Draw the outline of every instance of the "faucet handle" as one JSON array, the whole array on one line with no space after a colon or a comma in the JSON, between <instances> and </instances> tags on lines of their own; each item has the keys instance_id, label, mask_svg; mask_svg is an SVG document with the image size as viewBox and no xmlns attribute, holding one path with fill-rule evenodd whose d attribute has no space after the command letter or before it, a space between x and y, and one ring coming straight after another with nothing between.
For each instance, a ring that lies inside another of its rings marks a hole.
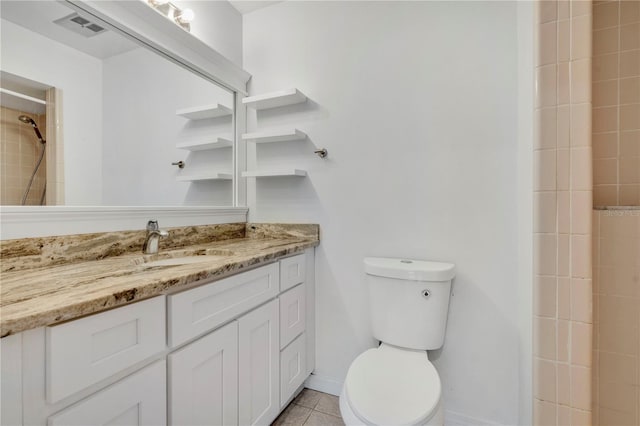
<instances>
[{"instance_id":1,"label":"faucet handle","mask_svg":"<svg viewBox=\"0 0 640 426\"><path fill-rule=\"evenodd\" d=\"M147 231L157 231L159 230L159 226L157 220L149 220L146 227Z\"/></svg>"}]
</instances>

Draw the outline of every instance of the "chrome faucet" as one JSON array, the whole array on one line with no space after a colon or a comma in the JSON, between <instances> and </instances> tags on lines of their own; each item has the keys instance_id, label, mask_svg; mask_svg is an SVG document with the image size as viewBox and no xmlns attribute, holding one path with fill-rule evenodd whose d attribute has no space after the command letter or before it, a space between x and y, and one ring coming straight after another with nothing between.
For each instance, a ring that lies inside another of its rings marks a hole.
<instances>
[{"instance_id":1,"label":"chrome faucet","mask_svg":"<svg viewBox=\"0 0 640 426\"><path fill-rule=\"evenodd\" d=\"M165 237L169 235L168 231L160 230L157 220L149 220L146 227L147 233L146 238L143 245L143 254L157 254L159 249L159 241L160 237Z\"/></svg>"}]
</instances>

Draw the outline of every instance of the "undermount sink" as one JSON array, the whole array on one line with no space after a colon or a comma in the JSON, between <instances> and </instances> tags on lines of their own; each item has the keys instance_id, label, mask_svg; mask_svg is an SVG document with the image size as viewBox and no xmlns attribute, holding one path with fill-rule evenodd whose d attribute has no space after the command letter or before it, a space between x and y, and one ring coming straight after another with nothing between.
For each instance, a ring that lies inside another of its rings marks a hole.
<instances>
[{"instance_id":1,"label":"undermount sink","mask_svg":"<svg viewBox=\"0 0 640 426\"><path fill-rule=\"evenodd\" d=\"M135 265L145 267L176 266L189 264L204 263L218 260L225 257L232 256L234 253L228 250L212 249L187 249L185 250L177 250L151 255L146 255L136 258L131 262Z\"/></svg>"},{"instance_id":2,"label":"undermount sink","mask_svg":"<svg viewBox=\"0 0 640 426\"><path fill-rule=\"evenodd\" d=\"M223 256L209 255L204 255L202 256L189 256L185 257L169 258L152 261L147 261L142 264L145 267L168 266L175 266L187 264L203 263L219 259Z\"/></svg>"}]
</instances>

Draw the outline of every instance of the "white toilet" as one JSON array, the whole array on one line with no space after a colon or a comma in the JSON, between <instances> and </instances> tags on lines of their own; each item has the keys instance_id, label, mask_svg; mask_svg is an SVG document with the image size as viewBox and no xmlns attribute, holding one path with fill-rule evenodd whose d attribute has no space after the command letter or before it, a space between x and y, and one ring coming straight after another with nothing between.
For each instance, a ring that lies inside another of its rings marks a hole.
<instances>
[{"instance_id":1,"label":"white toilet","mask_svg":"<svg viewBox=\"0 0 640 426\"><path fill-rule=\"evenodd\" d=\"M440 379L436 370L429 360L427 351L443 347L451 285L455 272L455 265L449 263L381 258L365 258L364 262L369 291L373 336L382 342L379 347L365 351L354 360L348 371L340 398L340 409L345 425L435 425L442 426L444 422L444 410L441 398L442 390Z\"/></svg>"}]
</instances>

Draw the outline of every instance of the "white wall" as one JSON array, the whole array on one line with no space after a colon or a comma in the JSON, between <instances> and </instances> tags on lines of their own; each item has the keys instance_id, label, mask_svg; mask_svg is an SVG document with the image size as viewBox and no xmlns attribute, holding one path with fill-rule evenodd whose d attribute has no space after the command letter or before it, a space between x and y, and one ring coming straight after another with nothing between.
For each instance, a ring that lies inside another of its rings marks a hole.
<instances>
[{"instance_id":1,"label":"white wall","mask_svg":"<svg viewBox=\"0 0 640 426\"><path fill-rule=\"evenodd\" d=\"M517 201L517 121L518 101L517 12L515 2L285 2L244 15L244 68L252 74L251 94L297 86L312 99L309 103L260 113L257 117L259 128L292 125L308 133L311 141L259 145L257 166L290 165L308 170L309 177L262 179L249 185L250 221L320 222L322 242L316 258L318 310L316 382L338 391L351 361L374 341L369 337L367 297L362 262L364 256L385 256L451 261L457 265L446 340L443 349L429 354L442 378L447 415L451 421L478 423L483 421L518 424L519 364ZM330 157L323 161L311 153L314 148L327 147ZM249 116L250 130L256 127L256 114ZM249 160L250 167L256 167L255 158Z\"/></svg>"},{"instance_id":2,"label":"white wall","mask_svg":"<svg viewBox=\"0 0 640 426\"><path fill-rule=\"evenodd\" d=\"M518 278L517 276L520 353L519 384L519 426L527 426L533 424L532 406L533 400L533 364L532 360L533 352L532 322L533 318L533 164L532 156L533 148L534 98L534 65L533 61L534 41L534 2L517 2L518 24L518 168Z\"/></svg>"},{"instance_id":3,"label":"white wall","mask_svg":"<svg viewBox=\"0 0 640 426\"><path fill-rule=\"evenodd\" d=\"M218 135L230 136L232 131L232 117L191 121L176 115L177 109L220 103L233 108L233 94L210 82L199 77L147 50L141 48L103 60L104 109L103 122L104 139L102 155L104 171L103 182L103 205L219 205L232 205L232 181L177 182L176 176L213 171L231 173L233 169L231 147L209 151L191 152L175 148L177 143L212 138ZM179 169L170 163L185 160L185 169Z\"/></svg>"},{"instance_id":4,"label":"white wall","mask_svg":"<svg viewBox=\"0 0 640 426\"><path fill-rule=\"evenodd\" d=\"M182 9L189 8L195 12L195 19L191 24L191 33L226 57L237 65L242 67L242 16L227 0L211 0L207 1L197 0L176 0L172 2Z\"/></svg>"},{"instance_id":5,"label":"white wall","mask_svg":"<svg viewBox=\"0 0 640 426\"><path fill-rule=\"evenodd\" d=\"M63 93L63 113L65 201L66 205L97 205L101 204L102 178L102 164L100 156L102 145L102 65L100 60L58 43L3 19L1 23L1 64L2 70L61 89Z\"/></svg>"}]
</instances>

